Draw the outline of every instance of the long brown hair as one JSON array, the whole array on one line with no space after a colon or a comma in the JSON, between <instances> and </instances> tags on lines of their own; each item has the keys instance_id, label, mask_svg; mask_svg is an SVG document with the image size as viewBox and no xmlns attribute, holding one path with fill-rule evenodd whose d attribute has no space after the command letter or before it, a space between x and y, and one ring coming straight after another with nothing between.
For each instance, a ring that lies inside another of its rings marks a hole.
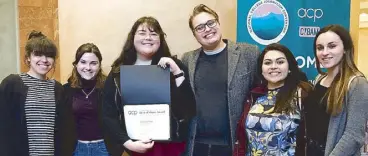
<instances>
[{"instance_id":1,"label":"long brown hair","mask_svg":"<svg viewBox=\"0 0 368 156\"><path fill-rule=\"evenodd\" d=\"M144 17L139 18L133 25L128 35L120 56L116 59L112 65L112 72L114 73L118 73L120 68L120 65L133 65L137 59L137 52L134 45L134 40L135 34L140 25L145 24L146 24L149 29L159 34L160 42L160 46L157 52L153 55L152 60L152 64L157 64L161 57L170 57L171 55L170 51L165 38L166 34L163 31L158 21L153 17L148 16L144 16Z\"/></svg>"},{"instance_id":2,"label":"long brown hair","mask_svg":"<svg viewBox=\"0 0 368 156\"><path fill-rule=\"evenodd\" d=\"M69 82L72 88L82 88L81 77L77 70L76 66L80 60L82 56L86 53L91 53L95 54L99 61L99 64L100 68L96 76L96 80L97 80L96 84L96 88L103 88L104 83L106 79L106 74L105 76L101 68L102 56L99 49L95 44L91 43L87 43L82 45L77 49L77 51L75 57L75 61L71 64L73 64L73 68L71 76L68 78L68 82Z\"/></svg>"},{"instance_id":3,"label":"long brown hair","mask_svg":"<svg viewBox=\"0 0 368 156\"><path fill-rule=\"evenodd\" d=\"M287 76L284 81L284 85L278 92L276 96L276 100L274 112L279 113L285 112L288 113L295 112L295 103L293 103L298 87L300 87L305 93L309 92L312 88L307 79L306 75L299 69L296 61L294 56L290 50L285 46L277 43L273 43L265 47L265 48L258 59L257 70L258 71L257 75L259 82L257 82L263 86L267 86L267 81L262 74L262 68L263 60L267 52L272 50L276 50L284 54L288 63L290 72Z\"/></svg>"},{"instance_id":4,"label":"long brown hair","mask_svg":"<svg viewBox=\"0 0 368 156\"><path fill-rule=\"evenodd\" d=\"M313 46L314 50L314 54L316 58L318 57L316 53L317 49L316 44L317 38L322 34L330 31L338 35L342 41L345 53L344 53L340 63L339 69L339 73L334 77L333 81L327 91L325 95L327 98L327 109L326 111L332 115L338 115L342 111L343 103L345 96L349 89L348 87L348 83L351 77L355 75L363 75L358 69L355 64L353 58L354 60L354 47L352 39L348 31L343 27L339 25L328 25L320 30L316 35ZM325 75L326 73L321 70L319 60L317 58L316 60L317 69L320 74Z\"/></svg>"}]
</instances>

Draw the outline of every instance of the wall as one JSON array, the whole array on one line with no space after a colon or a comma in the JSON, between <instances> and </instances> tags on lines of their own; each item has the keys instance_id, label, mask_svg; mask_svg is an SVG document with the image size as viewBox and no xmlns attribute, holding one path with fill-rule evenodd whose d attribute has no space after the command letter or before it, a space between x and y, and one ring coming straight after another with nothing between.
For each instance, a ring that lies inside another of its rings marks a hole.
<instances>
[{"instance_id":1,"label":"wall","mask_svg":"<svg viewBox=\"0 0 368 156\"><path fill-rule=\"evenodd\" d=\"M356 62L359 69L361 71L365 74L366 77L368 77L368 70L367 61L368 55L367 51L368 47L368 25L367 18L358 17L358 19L361 18L360 20L358 32L358 42L354 42L357 43L358 43L357 54ZM360 0L359 3L360 3L359 8L359 13L368 11L367 10L367 0ZM358 3L358 1L353 2L352 0L352 3Z\"/></svg>"},{"instance_id":2,"label":"wall","mask_svg":"<svg viewBox=\"0 0 368 156\"><path fill-rule=\"evenodd\" d=\"M18 56L17 39L18 41L17 34L17 13L16 0L0 0L0 55L0 81L8 75L12 73L17 73L19 69L18 60Z\"/></svg>"},{"instance_id":3,"label":"wall","mask_svg":"<svg viewBox=\"0 0 368 156\"><path fill-rule=\"evenodd\" d=\"M20 56L20 60L19 58L21 68L21 72L25 72L28 71L28 67L25 65L24 61L25 45L27 41L29 33L33 30L41 31L44 34L50 39L54 41L57 46L59 41L58 32L58 15L57 11L58 5L58 0L18 0L19 20L19 28ZM60 68L59 59L57 59L56 70L53 72L51 72L47 75L60 81Z\"/></svg>"},{"instance_id":4,"label":"wall","mask_svg":"<svg viewBox=\"0 0 368 156\"><path fill-rule=\"evenodd\" d=\"M72 70L72 64L76 50L82 43L93 42L98 46L103 56L103 60L102 64L106 74L109 72L111 64L118 56L129 31L135 20L142 16L149 15L157 18L167 35L167 40L173 54L180 55L185 52L199 47L188 26L188 18L194 6L203 3L216 10L219 14L224 37L231 39L235 41L236 37L236 0L188 0L184 1L162 0L137 0L133 1L113 0L106 1L104 0L63 0L59 2L59 20L60 48L61 54L60 58L62 66L61 69L61 77L62 83L66 81Z\"/></svg>"},{"instance_id":5,"label":"wall","mask_svg":"<svg viewBox=\"0 0 368 156\"><path fill-rule=\"evenodd\" d=\"M368 78L368 67L367 63L368 53L367 54L368 46L368 28L361 28L359 31L359 41L358 46L359 44L358 51L359 56L357 61L359 70L361 70Z\"/></svg>"},{"instance_id":6,"label":"wall","mask_svg":"<svg viewBox=\"0 0 368 156\"><path fill-rule=\"evenodd\" d=\"M367 64L366 59L368 56L367 52L366 52L368 48L367 41L368 43L368 28L360 28L361 25L362 27L362 22L360 22L360 14L361 8L360 6L362 1L359 1L351 0L351 6L350 11L351 9L350 16L350 33L354 42L355 56L354 60L358 68L361 72L367 76L368 76L368 68Z\"/></svg>"},{"instance_id":7,"label":"wall","mask_svg":"<svg viewBox=\"0 0 368 156\"><path fill-rule=\"evenodd\" d=\"M350 13L350 33L352 37L354 44L354 48L357 49L358 49L359 45L359 23L360 5L360 1L355 0L351 0ZM359 51L356 51L354 60L357 64L358 68L360 65L357 61L359 55Z\"/></svg>"}]
</instances>

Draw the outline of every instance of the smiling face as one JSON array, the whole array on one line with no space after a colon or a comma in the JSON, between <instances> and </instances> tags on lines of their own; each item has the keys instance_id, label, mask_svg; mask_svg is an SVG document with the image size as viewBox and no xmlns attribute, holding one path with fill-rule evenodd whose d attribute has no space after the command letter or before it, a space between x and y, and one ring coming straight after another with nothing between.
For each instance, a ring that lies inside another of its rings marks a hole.
<instances>
[{"instance_id":1,"label":"smiling face","mask_svg":"<svg viewBox=\"0 0 368 156\"><path fill-rule=\"evenodd\" d=\"M285 80L288 74L289 69L289 65L287 60L285 54L279 51L275 50L269 50L271 51L267 51L262 62L262 74L264 78L268 81L268 88L270 89L279 87L283 86Z\"/></svg>"},{"instance_id":2,"label":"smiling face","mask_svg":"<svg viewBox=\"0 0 368 156\"><path fill-rule=\"evenodd\" d=\"M219 24L215 17L209 13L203 12L195 16L192 21L192 25L194 29L193 32L195 37L200 44L206 49L213 49L219 45L221 41L222 35Z\"/></svg>"},{"instance_id":3,"label":"smiling face","mask_svg":"<svg viewBox=\"0 0 368 156\"><path fill-rule=\"evenodd\" d=\"M78 72L81 77L86 80L90 80L95 79L96 76L100 70L100 64L99 60L95 54L93 53L84 53L83 55L78 62L76 66Z\"/></svg>"},{"instance_id":4,"label":"smiling face","mask_svg":"<svg viewBox=\"0 0 368 156\"><path fill-rule=\"evenodd\" d=\"M339 66L344 54L344 46L342 41L339 36L336 33L329 31L326 32L319 35L316 41L316 53L318 60L322 66L328 70L333 70L338 69L337 67Z\"/></svg>"},{"instance_id":5,"label":"smiling face","mask_svg":"<svg viewBox=\"0 0 368 156\"><path fill-rule=\"evenodd\" d=\"M151 59L151 58L158 50L160 46L160 38L159 34L154 31L149 27L145 24L141 24L138 28L135 34L134 39L134 45L137 52L137 55L141 57L138 58L142 58Z\"/></svg>"},{"instance_id":6,"label":"smiling face","mask_svg":"<svg viewBox=\"0 0 368 156\"><path fill-rule=\"evenodd\" d=\"M46 74L52 69L54 62L54 58L50 57L47 57L44 55L39 56L35 55L32 52L31 56L26 60L29 62L30 70L31 75L35 77L40 78L46 77Z\"/></svg>"}]
</instances>

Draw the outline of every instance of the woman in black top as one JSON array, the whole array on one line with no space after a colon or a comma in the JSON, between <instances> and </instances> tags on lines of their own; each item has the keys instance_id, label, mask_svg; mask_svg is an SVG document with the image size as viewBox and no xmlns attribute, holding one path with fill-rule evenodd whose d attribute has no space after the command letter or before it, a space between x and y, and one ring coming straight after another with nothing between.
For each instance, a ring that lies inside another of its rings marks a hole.
<instances>
[{"instance_id":1,"label":"woman in black top","mask_svg":"<svg viewBox=\"0 0 368 156\"><path fill-rule=\"evenodd\" d=\"M11 74L3 80L0 86L0 149L1 156L27 156L31 155L46 156L62 155L60 148L60 132L64 126L62 124L65 120L62 112L65 110L61 102L62 87L60 83L47 77L48 72L55 66L55 61L57 54L57 49L54 43L40 32L32 31L29 36L25 49L25 62L29 68L29 72L18 74Z\"/></svg>"},{"instance_id":2,"label":"woman in black top","mask_svg":"<svg viewBox=\"0 0 368 156\"><path fill-rule=\"evenodd\" d=\"M326 139L328 128L330 116L325 110L326 110L326 104L327 100L325 96L324 96L328 88L321 85L319 81L318 81L315 86L314 91L310 93L307 104L305 106L305 117L306 121L305 121L307 126L306 129L307 129L306 133L307 137L306 141L307 143L307 155L314 156L323 156L325 147Z\"/></svg>"},{"instance_id":3,"label":"woman in black top","mask_svg":"<svg viewBox=\"0 0 368 156\"><path fill-rule=\"evenodd\" d=\"M329 25L322 28L316 35L314 42L314 54L316 57L316 65L319 74L316 79L315 89L310 98L308 105L306 105L306 134L308 142L307 151L307 155L320 156L320 155L329 156L334 156L361 155L361 148L364 143L365 129L365 125L368 119L368 107L366 106L368 98L368 83L366 79L356 66L354 62L354 47L353 42L348 30L339 25ZM326 70L320 69L322 65Z\"/></svg>"},{"instance_id":4,"label":"woman in black top","mask_svg":"<svg viewBox=\"0 0 368 156\"><path fill-rule=\"evenodd\" d=\"M111 146L110 140L104 133L102 125L102 90L106 78L101 68L102 56L97 46L92 43L87 43L80 46L77 50L73 64L73 68L72 73L64 87L64 104L68 107L67 116L69 117L67 126L68 130L64 136L67 141L63 143L63 151L65 152L65 156L106 156L110 155L117 156L121 156L121 151L118 149ZM111 152L107 152L106 145L109 150Z\"/></svg>"},{"instance_id":5,"label":"woman in black top","mask_svg":"<svg viewBox=\"0 0 368 156\"><path fill-rule=\"evenodd\" d=\"M120 56L115 61L112 66L112 69L106 81L104 89L104 102L103 106L105 127L108 131L110 136L114 139L116 146L127 149L128 153L133 152L133 155L143 155L141 153L149 154L152 156L163 156L167 155L174 156L178 155L184 151L185 144L189 127L189 120L195 115L196 109L194 97L187 74L187 70L179 60L171 56L168 46L165 39L165 35L158 21L152 17L142 17L135 22L129 34ZM171 77L171 130L174 137L172 142L166 143L154 143L149 140L142 140L134 141L127 135L121 101L120 89L124 90L124 88L120 88L119 84L120 80L120 65L159 65L165 68L166 64L170 65ZM122 120L118 119L121 114Z\"/></svg>"}]
</instances>

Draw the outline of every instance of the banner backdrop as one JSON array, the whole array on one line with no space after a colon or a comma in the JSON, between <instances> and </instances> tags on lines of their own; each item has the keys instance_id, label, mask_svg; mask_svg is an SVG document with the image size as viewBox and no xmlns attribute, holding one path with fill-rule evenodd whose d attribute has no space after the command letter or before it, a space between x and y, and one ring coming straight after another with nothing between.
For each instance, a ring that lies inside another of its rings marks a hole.
<instances>
[{"instance_id":1,"label":"banner backdrop","mask_svg":"<svg viewBox=\"0 0 368 156\"><path fill-rule=\"evenodd\" d=\"M307 74L309 80L313 80L317 73L315 59L313 52L313 43L315 35L322 27L331 24L340 24L349 30L350 16L350 0L267 0L238 0L237 17L237 42L245 42L258 45L261 51L267 44L278 42L288 47L292 51L298 62L299 67Z\"/></svg>"}]
</instances>

